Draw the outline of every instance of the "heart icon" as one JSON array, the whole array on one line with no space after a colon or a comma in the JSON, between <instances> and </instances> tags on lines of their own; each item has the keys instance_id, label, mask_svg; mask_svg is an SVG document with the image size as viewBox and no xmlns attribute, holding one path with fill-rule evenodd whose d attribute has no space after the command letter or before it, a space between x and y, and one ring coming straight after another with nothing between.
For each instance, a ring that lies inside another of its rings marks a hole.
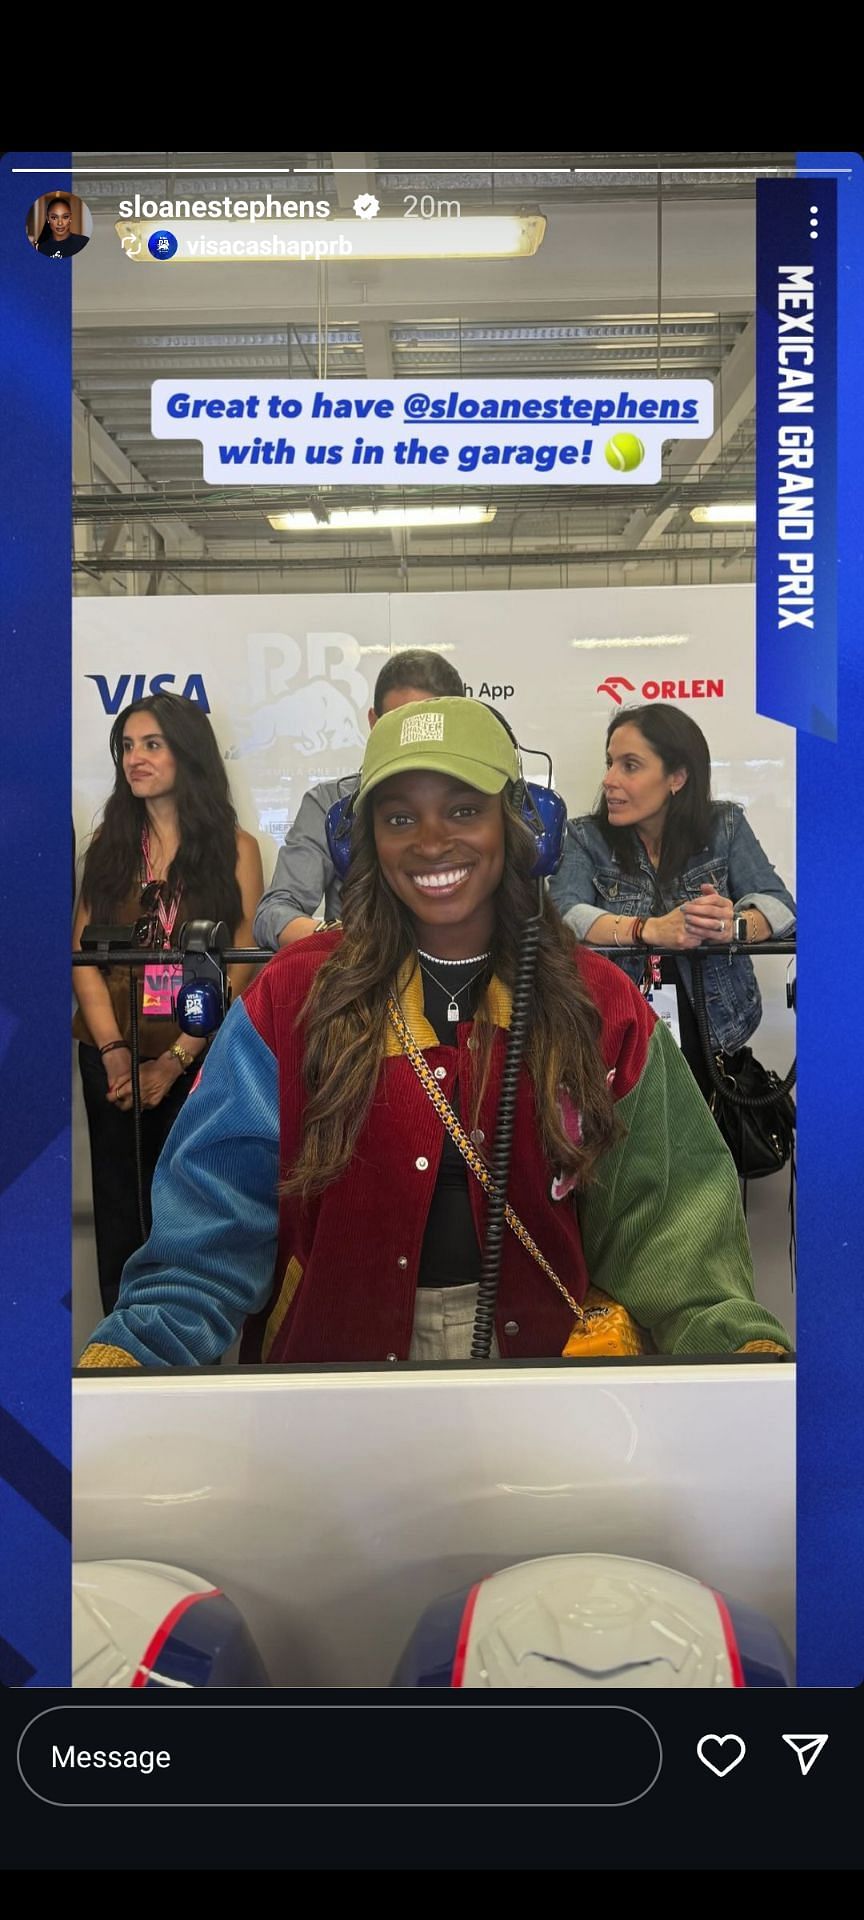
<instances>
[{"instance_id":1,"label":"heart icon","mask_svg":"<svg viewBox=\"0 0 864 1920\"><path fill-rule=\"evenodd\" d=\"M725 1777L745 1758L746 1746L742 1736L735 1734L720 1735L711 1734L702 1736L697 1745L697 1753L700 1761L718 1777ZM709 1753L713 1753L715 1757L709 1757ZM728 1752L723 1755L724 1748Z\"/></svg>"}]
</instances>

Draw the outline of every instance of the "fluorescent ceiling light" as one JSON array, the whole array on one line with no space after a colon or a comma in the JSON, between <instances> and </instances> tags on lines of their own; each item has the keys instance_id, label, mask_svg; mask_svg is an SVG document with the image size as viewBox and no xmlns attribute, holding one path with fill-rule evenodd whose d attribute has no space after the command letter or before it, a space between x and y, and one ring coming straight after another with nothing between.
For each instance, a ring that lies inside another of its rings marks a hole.
<instances>
[{"instance_id":1,"label":"fluorescent ceiling light","mask_svg":"<svg viewBox=\"0 0 864 1920\"><path fill-rule=\"evenodd\" d=\"M371 221L328 221L321 226L328 234L335 225L350 239L353 259L379 260L470 259L528 257L536 253L545 235L546 221L543 215L488 214L480 215L465 214L457 218L438 217L410 219L383 216Z\"/></svg>"},{"instance_id":2,"label":"fluorescent ceiling light","mask_svg":"<svg viewBox=\"0 0 864 1920\"><path fill-rule=\"evenodd\" d=\"M691 637L686 634L675 634L669 635L659 634L651 636L632 635L630 636L578 639L571 640L571 647L578 649L605 649L611 647L652 647L674 646L686 644Z\"/></svg>"},{"instance_id":3,"label":"fluorescent ceiling light","mask_svg":"<svg viewBox=\"0 0 864 1920\"><path fill-rule=\"evenodd\" d=\"M364 661L371 655L381 655L390 656L393 650L388 643L382 643L366 645L360 643L359 648L360 659ZM455 652L454 644L436 640L435 653ZM420 641L417 648L411 651L423 651L427 646L426 642Z\"/></svg>"},{"instance_id":4,"label":"fluorescent ceiling light","mask_svg":"<svg viewBox=\"0 0 864 1920\"><path fill-rule=\"evenodd\" d=\"M467 505L383 508L377 511L369 507L327 510L325 517L319 518L310 510L293 510L267 515L270 525L278 532L345 532L407 528L449 527L486 524L495 518L498 509L493 506Z\"/></svg>"},{"instance_id":5,"label":"fluorescent ceiling light","mask_svg":"<svg viewBox=\"0 0 864 1920\"><path fill-rule=\"evenodd\" d=\"M756 501L733 503L721 503L696 507L691 510L691 519L698 524L755 524L756 516Z\"/></svg>"}]
</instances>

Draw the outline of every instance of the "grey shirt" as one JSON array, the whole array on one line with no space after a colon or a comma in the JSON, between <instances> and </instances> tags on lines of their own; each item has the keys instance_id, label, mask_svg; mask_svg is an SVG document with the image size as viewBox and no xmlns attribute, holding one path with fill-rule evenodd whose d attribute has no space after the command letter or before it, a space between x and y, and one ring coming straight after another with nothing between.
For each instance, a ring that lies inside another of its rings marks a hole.
<instances>
[{"instance_id":1,"label":"grey shirt","mask_svg":"<svg viewBox=\"0 0 864 1920\"><path fill-rule=\"evenodd\" d=\"M254 921L254 940L261 947L278 948L280 933L291 920L304 916L315 916L324 902L323 917L328 920L339 918L341 911L341 889L327 846L325 826L327 811L351 789L344 780L323 782L310 789L304 796L295 819L279 852L271 886L259 902Z\"/></svg>"}]
</instances>

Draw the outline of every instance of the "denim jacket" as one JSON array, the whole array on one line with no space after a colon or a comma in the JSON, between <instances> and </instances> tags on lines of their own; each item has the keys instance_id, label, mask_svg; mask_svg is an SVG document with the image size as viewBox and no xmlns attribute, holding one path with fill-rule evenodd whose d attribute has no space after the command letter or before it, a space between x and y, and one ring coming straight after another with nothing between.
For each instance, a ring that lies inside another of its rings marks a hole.
<instances>
[{"instance_id":1,"label":"denim jacket","mask_svg":"<svg viewBox=\"0 0 864 1920\"><path fill-rule=\"evenodd\" d=\"M659 885L642 843L637 839L638 871L626 873L607 843L599 821L590 815L569 821L563 865L548 885L556 906L581 940L604 912L647 918L656 916L658 891L665 911L671 911L687 898L696 898L706 882L732 901L737 912L752 907L761 910L776 937L785 938L795 926L796 904L758 842L741 807L731 802L717 803L711 837L704 849L693 855L680 879ZM730 1053L743 1046L755 1031L761 1018L762 1002L752 963L745 955L730 956L718 947L703 964L707 1018L714 1043ZM645 952L632 948L615 963L637 982L644 974ZM691 1004L693 999L691 967L686 953L674 955L681 980Z\"/></svg>"}]
</instances>

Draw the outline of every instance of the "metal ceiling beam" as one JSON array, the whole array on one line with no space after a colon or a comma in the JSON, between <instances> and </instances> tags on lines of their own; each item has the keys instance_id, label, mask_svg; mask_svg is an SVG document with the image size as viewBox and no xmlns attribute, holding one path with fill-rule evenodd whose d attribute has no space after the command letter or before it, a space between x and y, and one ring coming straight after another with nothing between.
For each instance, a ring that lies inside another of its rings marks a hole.
<instances>
[{"instance_id":1,"label":"metal ceiling beam","mask_svg":"<svg viewBox=\"0 0 864 1920\"><path fill-rule=\"evenodd\" d=\"M73 486L93 485L97 466L102 478L120 489L136 489L137 517L145 517L170 549L179 555L201 555L205 543L174 510L167 508L166 503L154 501L148 505L149 483L95 418L89 414L77 396L73 394ZM120 506L123 519L128 518L122 494L106 496ZM104 517L93 512L92 498L89 512L80 518ZM112 562L112 571L120 563Z\"/></svg>"},{"instance_id":2,"label":"metal ceiling beam","mask_svg":"<svg viewBox=\"0 0 864 1920\"><path fill-rule=\"evenodd\" d=\"M75 366L86 367L88 356L104 360L112 353L122 357L123 367L134 367L137 356L156 356L162 366L167 355L216 356L237 352L243 355L275 353L285 358L285 325L224 330L215 326L181 330L154 326L141 329L75 327ZM595 312L593 319L515 325L508 317L483 326L466 323L461 330L462 346L593 347L640 345L656 350L656 318L641 320ZM660 334L664 344L717 345L718 327L712 315L689 316L684 313L663 315ZM416 333L424 347L459 343L460 329L451 319L432 322L396 325L393 330L396 347L410 343ZM359 328L345 321L330 322L331 345L359 346ZM746 323L747 315L722 315L719 330L724 345L731 343ZM316 329L296 328L294 337L310 348L316 345Z\"/></svg>"},{"instance_id":3,"label":"metal ceiling beam","mask_svg":"<svg viewBox=\"0 0 864 1920\"><path fill-rule=\"evenodd\" d=\"M698 477L702 485L703 500L711 489L711 468L719 463L720 475L726 486L726 498L730 497L722 459L739 428L755 409L755 316L743 331L714 382L714 414L717 424L710 438L702 442L678 442L682 464L681 477L659 497L657 506L640 508L630 519L619 538L618 547L633 546L640 548L653 545L660 539L679 510L687 483Z\"/></svg>"},{"instance_id":4,"label":"metal ceiling beam","mask_svg":"<svg viewBox=\"0 0 864 1920\"><path fill-rule=\"evenodd\" d=\"M536 553L504 550L489 552L410 553L404 557L408 571L460 567L472 572L512 566L516 568L634 563L652 560L726 561L735 555L756 550L741 546L740 537L730 551L717 545L691 546L671 546L647 551L643 548L618 551L607 547L579 548L565 546ZM330 555L284 557L272 554L251 557L208 555L179 559L148 558L146 565L148 574L170 572L180 575L201 572L276 573L336 571L349 565L361 571L392 570L393 555L383 550L380 554L334 553ZM73 562L73 571L91 573L98 567L97 556L79 555ZM111 572L119 573L141 570L141 559L130 558L114 563Z\"/></svg>"},{"instance_id":5,"label":"metal ceiling beam","mask_svg":"<svg viewBox=\"0 0 864 1920\"><path fill-rule=\"evenodd\" d=\"M209 487L200 479L173 494L154 495L146 488L142 491L75 491L72 516L77 520L143 517L152 521L157 498L159 515L265 514L285 508L285 489L277 486L256 488ZM488 499L500 513L515 510L541 515L547 511L588 513L595 507L624 513L628 504L621 488L495 489L484 490L442 486L434 490L434 504L463 504L467 498ZM429 491L394 486L363 489L331 489L331 504L341 506L364 505L374 498L379 507L429 501ZM676 509L702 503L707 497L736 498L743 482L718 477L714 482L709 474L674 483ZM655 490L644 487L628 489L628 496L647 512L654 512ZM311 486L291 489L298 497L318 491Z\"/></svg>"}]
</instances>

